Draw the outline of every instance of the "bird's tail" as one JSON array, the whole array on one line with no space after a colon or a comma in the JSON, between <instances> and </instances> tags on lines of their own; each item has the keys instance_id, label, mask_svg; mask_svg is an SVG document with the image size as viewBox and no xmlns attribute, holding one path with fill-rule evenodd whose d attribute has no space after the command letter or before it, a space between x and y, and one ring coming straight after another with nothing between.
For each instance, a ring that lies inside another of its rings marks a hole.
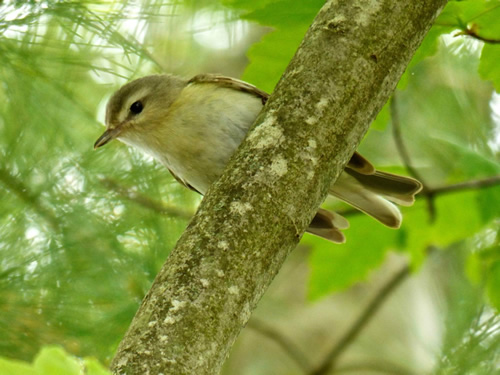
<instances>
[{"instance_id":1,"label":"bird's tail","mask_svg":"<svg viewBox=\"0 0 500 375\"><path fill-rule=\"evenodd\" d=\"M358 154L355 154L344 171L330 190L330 194L342 200L379 221L390 228L399 228L402 220L401 213L394 203L406 206L412 205L415 199L415 195L422 189L422 183L412 178L381 172L366 166L360 167L354 164L353 160L358 163L361 161L370 164ZM332 213L324 209L320 209L309 227L307 231L336 243L344 242L345 238L340 230L348 227L348 221L337 213Z\"/></svg>"}]
</instances>

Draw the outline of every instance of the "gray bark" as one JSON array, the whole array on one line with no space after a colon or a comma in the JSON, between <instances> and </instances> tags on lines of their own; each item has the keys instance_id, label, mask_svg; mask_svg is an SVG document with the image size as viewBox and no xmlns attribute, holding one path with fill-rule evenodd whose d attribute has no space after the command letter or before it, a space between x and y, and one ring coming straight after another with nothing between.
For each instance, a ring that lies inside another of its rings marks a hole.
<instances>
[{"instance_id":1,"label":"gray bark","mask_svg":"<svg viewBox=\"0 0 500 375\"><path fill-rule=\"evenodd\" d=\"M409 1L405 0L329 0L322 8L254 127L219 181L213 185L147 294L113 360L111 369L117 374L217 374L240 330L244 327L257 303L279 270L287 255L296 245L325 197L329 187L341 171L367 130L370 123L389 97L408 63L446 0Z\"/></svg>"}]
</instances>

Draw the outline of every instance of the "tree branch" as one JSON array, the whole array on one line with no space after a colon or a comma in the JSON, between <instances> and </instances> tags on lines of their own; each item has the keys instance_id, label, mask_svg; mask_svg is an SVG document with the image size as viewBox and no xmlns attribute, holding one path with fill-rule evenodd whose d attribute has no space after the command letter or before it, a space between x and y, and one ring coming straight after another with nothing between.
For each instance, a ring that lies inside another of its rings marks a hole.
<instances>
[{"instance_id":1,"label":"tree branch","mask_svg":"<svg viewBox=\"0 0 500 375\"><path fill-rule=\"evenodd\" d=\"M192 213L173 207L169 207L144 195L138 193L130 190L111 179L107 178L103 178L98 180L107 188L115 192L122 197L125 198L142 206L163 215L167 215L171 217L175 217L184 219L188 220L192 217Z\"/></svg>"},{"instance_id":2,"label":"tree branch","mask_svg":"<svg viewBox=\"0 0 500 375\"><path fill-rule=\"evenodd\" d=\"M375 2L364 0L342 1L328 0L312 24L298 50L249 134L219 180L210 188L197 213L175 247L144 300L118 350L110 368L117 374L145 374L149 373L213 375L218 373L234 341L261 297L309 224L332 184L343 169L376 114L387 100L412 56L446 0L424 0L417 2L386 0Z\"/></svg>"},{"instance_id":3,"label":"tree branch","mask_svg":"<svg viewBox=\"0 0 500 375\"><path fill-rule=\"evenodd\" d=\"M274 342L281 347L296 364L301 368L304 373L308 373L313 367L306 355L289 339L271 325L259 319L253 318L248 322L247 328L250 328L263 335Z\"/></svg>"},{"instance_id":4,"label":"tree branch","mask_svg":"<svg viewBox=\"0 0 500 375\"><path fill-rule=\"evenodd\" d=\"M410 266L405 266L392 277L381 289L363 311L356 321L339 341L330 351L323 362L316 369L308 374L313 375L326 375L334 368L338 358L345 350L357 337L363 329L371 320L387 298L406 278L410 273Z\"/></svg>"},{"instance_id":5,"label":"tree branch","mask_svg":"<svg viewBox=\"0 0 500 375\"><path fill-rule=\"evenodd\" d=\"M496 175L482 179L468 181L434 188L428 190L434 195L437 195L466 190L485 188L493 186L500 184L500 175Z\"/></svg>"}]
</instances>

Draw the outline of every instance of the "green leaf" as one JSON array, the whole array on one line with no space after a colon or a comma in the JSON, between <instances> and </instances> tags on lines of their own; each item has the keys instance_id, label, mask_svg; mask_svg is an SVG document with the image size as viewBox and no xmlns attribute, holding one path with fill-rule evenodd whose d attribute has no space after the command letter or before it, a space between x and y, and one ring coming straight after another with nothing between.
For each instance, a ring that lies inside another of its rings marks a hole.
<instances>
[{"instance_id":1,"label":"green leaf","mask_svg":"<svg viewBox=\"0 0 500 375\"><path fill-rule=\"evenodd\" d=\"M495 31L500 30L498 24L498 16L500 11L499 2L496 0L467 0L465 1L461 1L449 2L436 21L436 24L456 28L463 29L473 24L479 25L481 29Z\"/></svg>"},{"instance_id":2,"label":"green leaf","mask_svg":"<svg viewBox=\"0 0 500 375\"><path fill-rule=\"evenodd\" d=\"M493 228L486 229L478 238L478 248L468 256L466 267L466 272L469 279L476 285L485 285L486 294L491 304L500 312L500 229L499 224L493 224Z\"/></svg>"},{"instance_id":3,"label":"green leaf","mask_svg":"<svg viewBox=\"0 0 500 375\"><path fill-rule=\"evenodd\" d=\"M500 195L500 185L490 187L481 189L478 195L477 202L479 208L482 221L486 223L498 218L499 217Z\"/></svg>"},{"instance_id":4,"label":"green leaf","mask_svg":"<svg viewBox=\"0 0 500 375\"><path fill-rule=\"evenodd\" d=\"M97 359L93 358L85 358L84 361L85 370L86 370L85 374L88 375L110 375L111 373L108 369L101 364Z\"/></svg>"},{"instance_id":5,"label":"green leaf","mask_svg":"<svg viewBox=\"0 0 500 375\"><path fill-rule=\"evenodd\" d=\"M385 130L391 119L390 106L390 101L387 101L386 103L381 110L380 110L375 119L370 126L371 129L373 129L381 131Z\"/></svg>"},{"instance_id":6,"label":"green leaf","mask_svg":"<svg viewBox=\"0 0 500 375\"><path fill-rule=\"evenodd\" d=\"M429 233L429 242L436 245L444 247L454 242L462 240L471 236L479 231L484 226L477 205L477 191L465 191L461 192L447 194L440 197L435 201L436 217L435 222L431 225Z\"/></svg>"},{"instance_id":7,"label":"green leaf","mask_svg":"<svg viewBox=\"0 0 500 375\"><path fill-rule=\"evenodd\" d=\"M244 18L250 20L255 21L263 25L275 27L289 31L294 28L298 27L305 30L312 22L321 7L326 2L323 0L298 1L290 0L279 0L270 2L263 8L257 9L244 15Z\"/></svg>"},{"instance_id":8,"label":"green leaf","mask_svg":"<svg viewBox=\"0 0 500 375\"><path fill-rule=\"evenodd\" d=\"M498 0L494 1L487 1L483 9L474 17L470 18L470 23L476 28L478 33L481 37L486 38L500 40L500 2Z\"/></svg>"},{"instance_id":9,"label":"green leaf","mask_svg":"<svg viewBox=\"0 0 500 375\"><path fill-rule=\"evenodd\" d=\"M434 200L434 206L436 218L434 222L430 222L430 215L428 211L428 207L424 201L419 201L417 205L412 208L411 214L405 215L404 224L408 232L408 240L406 249L411 255L413 265L417 267L423 262L427 248L431 245L441 247L445 247L453 243L461 241L470 237L476 233L484 227L485 223L482 218L480 209L477 198L480 192L474 191L461 191L440 196Z\"/></svg>"},{"instance_id":10,"label":"green leaf","mask_svg":"<svg viewBox=\"0 0 500 375\"><path fill-rule=\"evenodd\" d=\"M0 358L0 374L11 375L38 375L36 371L28 364L24 362L16 360L4 358Z\"/></svg>"},{"instance_id":11,"label":"green leaf","mask_svg":"<svg viewBox=\"0 0 500 375\"><path fill-rule=\"evenodd\" d=\"M65 352L61 347L44 347L34 360L34 367L39 375L81 375L81 365L79 360Z\"/></svg>"},{"instance_id":12,"label":"green leaf","mask_svg":"<svg viewBox=\"0 0 500 375\"><path fill-rule=\"evenodd\" d=\"M500 1L478 0L469 0L471 1L450 2L438 18L436 23L451 28L459 29L463 31L471 30L482 38L494 40L500 40L500 8ZM500 45L486 42L482 51L479 68L479 73L482 79L492 81L497 92L500 92L500 60ZM471 38L471 36L464 35L463 38Z\"/></svg>"},{"instance_id":13,"label":"green leaf","mask_svg":"<svg viewBox=\"0 0 500 375\"><path fill-rule=\"evenodd\" d=\"M396 231L385 227L378 223L374 224L373 219L365 215L361 215L350 218L351 226L348 230L344 231L348 241L342 245L321 245L320 240L312 239L307 241L314 243L315 249L310 258L311 273L309 287L309 298L317 299L330 293L344 289L366 278L371 270L380 265L388 250L401 249L410 254L413 267L417 268L424 262L429 245L444 247L456 242L469 238L483 228L485 224L477 199L482 191L462 191L439 196L434 202L436 213L436 220L431 223L427 205L423 198L419 199L413 207L402 208L404 220L401 228Z\"/></svg>"},{"instance_id":14,"label":"green leaf","mask_svg":"<svg viewBox=\"0 0 500 375\"><path fill-rule=\"evenodd\" d=\"M415 269L419 268L425 260L427 255L427 250L429 243L429 235L431 228L429 213L427 209L427 205L423 198L419 198L412 207L402 210L403 216L403 222L400 230L404 230L406 242L403 250L409 254L412 266Z\"/></svg>"},{"instance_id":15,"label":"green leaf","mask_svg":"<svg viewBox=\"0 0 500 375\"><path fill-rule=\"evenodd\" d=\"M349 218L350 228L344 231L348 241L343 245L327 244L321 239L311 238L307 240L315 245L309 261L311 271L308 294L310 299L317 299L335 291L344 289L359 281L364 280L372 269L381 264L387 252L402 234L385 227L366 215L357 215Z\"/></svg>"},{"instance_id":16,"label":"green leaf","mask_svg":"<svg viewBox=\"0 0 500 375\"><path fill-rule=\"evenodd\" d=\"M500 92L500 45L487 44L483 47L480 59L479 70L478 68L479 74L482 79L491 81L497 92Z\"/></svg>"},{"instance_id":17,"label":"green leaf","mask_svg":"<svg viewBox=\"0 0 500 375\"><path fill-rule=\"evenodd\" d=\"M276 31L264 36L261 41L253 45L249 50L247 54L250 61L242 77L243 80L250 82L265 91L271 93L287 66L302 38L304 34L297 34L296 29L295 32L289 34ZM280 48L276 48L279 44Z\"/></svg>"},{"instance_id":18,"label":"green leaf","mask_svg":"<svg viewBox=\"0 0 500 375\"><path fill-rule=\"evenodd\" d=\"M490 303L495 307L498 312L500 312L500 259L493 263L489 270L489 274L487 280L487 294L489 298ZM500 247L496 247L497 258L500 258Z\"/></svg>"},{"instance_id":19,"label":"green leaf","mask_svg":"<svg viewBox=\"0 0 500 375\"><path fill-rule=\"evenodd\" d=\"M5 375L80 375L84 373L87 375L111 375L110 371L108 370L94 358L87 358L82 361L76 357L69 354L59 347L44 347L39 353L34 360L33 365L21 361L4 358L0 358L0 374Z\"/></svg>"},{"instance_id":20,"label":"green leaf","mask_svg":"<svg viewBox=\"0 0 500 375\"><path fill-rule=\"evenodd\" d=\"M325 0L316 0L303 2L292 0L267 1L262 7L256 6L253 11L246 13L243 18L264 25L274 27L273 31L263 37L261 41L253 45L247 53L250 62L241 78L254 84L267 92L272 92L276 84L286 68L318 11L323 4Z\"/></svg>"},{"instance_id":21,"label":"green leaf","mask_svg":"<svg viewBox=\"0 0 500 375\"><path fill-rule=\"evenodd\" d=\"M500 173L500 166L494 158L494 156L484 155L476 150L473 150L471 146L452 139L447 139L435 136L429 137L431 147L426 151L439 161L439 165L447 170L448 178L448 182L452 183L466 181L478 178L485 178Z\"/></svg>"},{"instance_id":22,"label":"green leaf","mask_svg":"<svg viewBox=\"0 0 500 375\"><path fill-rule=\"evenodd\" d=\"M267 5L267 4L277 0L255 0L251 1L245 0L221 0L221 2L224 6L229 7L235 9L250 11L260 9Z\"/></svg>"},{"instance_id":23,"label":"green leaf","mask_svg":"<svg viewBox=\"0 0 500 375\"><path fill-rule=\"evenodd\" d=\"M420 46L415 53L410 62L399 82L397 88L400 90L404 90L407 85L411 75L416 65L424 59L433 55L437 52L439 37L449 29L438 25L434 25L425 37Z\"/></svg>"}]
</instances>

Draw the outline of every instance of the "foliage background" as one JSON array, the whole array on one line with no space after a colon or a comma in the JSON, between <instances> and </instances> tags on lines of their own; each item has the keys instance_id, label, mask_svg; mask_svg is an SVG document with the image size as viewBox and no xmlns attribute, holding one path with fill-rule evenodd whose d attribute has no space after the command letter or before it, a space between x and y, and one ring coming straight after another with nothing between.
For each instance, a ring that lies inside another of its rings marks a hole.
<instances>
[{"instance_id":1,"label":"foliage background","mask_svg":"<svg viewBox=\"0 0 500 375\"><path fill-rule=\"evenodd\" d=\"M188 77L201 72L215 72L241 77L271 92L323 1L268 0L174 1L0 1L0 292L0 357L31 361L43 345L58 344L76 356L93 356L107 364L146 291L201 199L178 184L163 168L150 159L117 142L95 152L91 146L101 132L105 102L116 88L132 78L164 71ZM404 224L399 232L384 228L370 218L347 211L352 227L346 231L348 242L340 247L306 235L283 269L238 340L224 370L228 374L312 374L312 368L334 359L338 373L466 373L491 374L500 370L500 249L499 245L500 211L499 165L500 137L500 2L496 0L451 1L411 63L392 100L379 115L359 150L383 170L418 175L427 188L413 207L404 209ZM372 301L380 301L381 309L367 314L372 323L364 325L355 320ZM360 327L360 335L348 343L343 340L352 327ZM384 300L379 293L384 285L394 286L394 293ZM324 206L344 211L349 208L328 199ZM394 281L399 269L414 271ZM340 343L341 353L334 354L335 343Z\"/></svg>"}]
</instances>

